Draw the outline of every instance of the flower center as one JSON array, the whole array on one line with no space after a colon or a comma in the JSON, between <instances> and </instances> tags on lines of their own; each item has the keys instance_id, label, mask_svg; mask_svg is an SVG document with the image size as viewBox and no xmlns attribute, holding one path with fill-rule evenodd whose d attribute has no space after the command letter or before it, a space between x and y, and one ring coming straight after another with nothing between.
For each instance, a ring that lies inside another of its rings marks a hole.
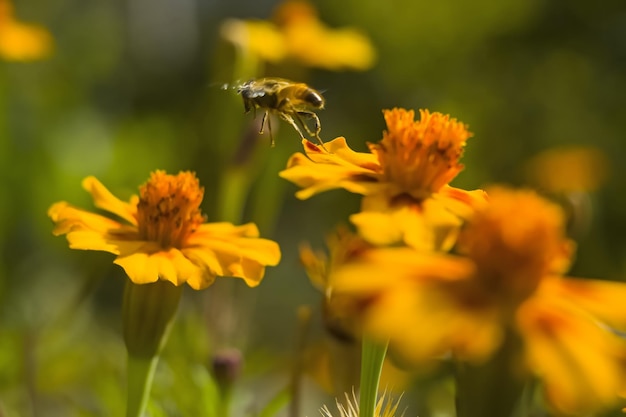
<instances>
[{"instance_id":1,"label":"flower center","mask_svg":"<svg viewBox=\"0 0 626 417\"><path fill-rule=\"evenodd\" d=\"M534 292L543 277L550 273L555 273L555 266L563 266L569 261L568 242L564 235L564 216L558 207L542 199L530 191L512 191L496 188L489 192L489 203L484 210L478 212L459 238L459 248L475 262L477 268L476 283L483 293L487 293L507 304L516 304L524 300Z\"/></svg>"},{"instance_id":2,"label":"flower center","mask_svg":"<svg viewBox=\"0 0 626 417\"><path fill-rule=\"evenodd\" d=\"M164 248L173 247L181 248L186 238L205 220L199 208L202 201L204 191L194 173L188 172L181 172L177 175L169 175L162 171L152 172L150 179L140 189L140 199L138 204L137 219L140 236L145 240L159 242Z\"/></svg>"},{"instance_id":3,"label":"flower center","mask_svg":"<svg viewBox=\"0 0 626 417\"><path fill-rule=\"evenodd\" d=\"M459 162L467 140L472 134L467 130L467 126L450 117L436 112L431 114L428 110L420 110L420 121L414 121L415 112L397 108L383 111L387 126L381 142L369 145L372 153L376 154L383 169L385 179L396 186L398 193L406 193L419 200L423 199L438 191L447 184L464 168Z\"/></svg>"}]
</instances>

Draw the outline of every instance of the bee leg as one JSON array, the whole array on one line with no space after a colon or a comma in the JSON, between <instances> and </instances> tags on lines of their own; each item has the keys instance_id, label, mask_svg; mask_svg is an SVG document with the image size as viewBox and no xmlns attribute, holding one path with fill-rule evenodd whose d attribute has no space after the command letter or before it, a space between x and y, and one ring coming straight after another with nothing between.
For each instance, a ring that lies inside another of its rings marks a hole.
<instances>
[{"instance_id":1,"label":"bee leg","mask_svg":"<svg viewBox=\"0 0 626 417\"><path fill-rule=\"evenodd\" d=\"M313 137L315 137L324 150L326 150L324 143L321 139L319 135L321 128L321 124L319 119L316 113L307 111L302 111L294 113L299 123L303 126L307 133ZM308 126L303 122L301 115L313 119L315 124L315 132L312 132Z\"/></svg>"},{"instance_id":2,"label":"bee leg","mask_svg":"<svg viewBox=\"0 0 626 417\"><path fill-rule=\"evenodd\" d=\"M263 116L259 132L260 135L264 134L264 128L267 120L269 126L268 113L270 112L266 111Z\"/></svg>"},{"instance_id":3,"label":"bee leg","mask_svg":"<svg viewBox=\"0 0 626 417\"><path fill-rule=\"evenodd\" d=\"M267 118L267 123L270 139L270 145L271 147L275 147L275 143L271 126L271 120L268 116ZM266 112L265 116L267 116L268 113Z\"/></svg>"},{"instance_id":4,"label":"bee leg","mask_svg":"<svg viewBox=\"0 0 626 417\"><path fill-rule=\"evenodd\" d=\"M307 139L302 132L300 128L296 123L291 115L284 113L280 113L280 117L287 122L297 131L301 138L302 139ZM292 113L297 116L297 113Z\"/></svg>"}]
</instances>

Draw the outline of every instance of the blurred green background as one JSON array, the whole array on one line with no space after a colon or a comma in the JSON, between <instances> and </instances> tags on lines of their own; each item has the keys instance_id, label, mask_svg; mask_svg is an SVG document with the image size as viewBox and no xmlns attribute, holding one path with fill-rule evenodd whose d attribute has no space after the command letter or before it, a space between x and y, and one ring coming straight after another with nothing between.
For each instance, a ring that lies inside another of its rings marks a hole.
<instances>
[{"instance_id":1,"label":"blurred green background","mask_svg":"<svg viewBox=\"0 0 626 417\"><path fill-rule=\"evenodd\" d=\"M153 415L197 416L212 389L207 369L212 354L223 347L241 348L247 360L237 408L240 415L254 415L286 382L298 328L296 308L306 303L315 309L309 344L314 346L322 334L319 316L320 294L312 287L298 261L298 245L305 240L321 248L326 232L358 210L359 197L337 190L301 202L294 198L295 187L276 176L292 153L302 150L297 134L281 121L272 123L278 146L270 149L267 134L256 140L253 114L245 115L236 91L219 87L233 80L234 55L219 37L221 23L228 17L270 19L277 2L242 0L17 0L14 5L18 20L45 26L53 36L56 48L50 58L29 62L0 61L0 307L0 416L121 416L124 405L124 351L121 335L120 307L124 276L109 254L71 251L64 238L54 238L46 211L53 202L64 200L88 209L94 206L79 184L84 176L95 175L115 194L127 200L155 169L196 171L206 190L203 208L211 221L258 222L262 235L279 241L284 255L280 266L268 269L262 285L252 290L240 282L220 283L200 293L188 290L155 383ZM623 0L587 1L582 0L436 1L315 0L322 21L332 27L353 26L368 35L379 56L374 67L365 72L337 72L286 65L266 66L263 75L297 77L324 93L327 109L319 113L324 141L343 135L354 149L366 150L365 143L380 140L384 124L381 109L395 107L446 112L466 123L474 133L463 160L467 168L452 184L472 190L495 182L529 186L525 168L530 159L544 150L567 145L593 146L606 155L609 179L584 197L582 227L577 228L578 254L572 275L622 280L625 274L626 234L625 151L626 123L626 4ZM251 192L241 213L224 207L224 198L236 196L238 185L249 182ZM303 415L318 415L319 400L330 401L313 382L306 382L311 395L303 404ZM408 415L447 415L429 413L429 407L407 395ZM249 149L255 162L244 168L236 166L236 148Z\"/></svg>"}]
</instances>

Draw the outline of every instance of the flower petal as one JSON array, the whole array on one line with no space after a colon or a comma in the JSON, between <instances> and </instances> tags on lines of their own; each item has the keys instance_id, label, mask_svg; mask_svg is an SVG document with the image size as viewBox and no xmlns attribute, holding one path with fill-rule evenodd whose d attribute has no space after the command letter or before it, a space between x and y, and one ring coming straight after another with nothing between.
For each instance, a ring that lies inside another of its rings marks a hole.
<instances>
[{"instance_id":1,"label":"flower petal","mask_svg":"<svg viewBox=\"0 0 626 417\"><path fill-rule=\"evenodd\" d=\"M563 413L581 415L616 401L619 389L624 385L624 346L617 336L601 326L587 313L569 300L553 297L534 297L522 305L517 314L517 324L526 344L526 357L531 368L543 381L547 397L554 407Z\"/></svg>"},{"instance_id":2,"label":"flower petal","mask_svg":"<svg viewBox=\"0 0 626 417\"><path fill-rule=\"evenodd\" d=\"M186 282L190 279L195 278L201 273L200 267L196 265L190 260L186 258L180 250L173 248L166 250L158 250L155 244L148 243L144 246L143 250L136 250L127 254L119 256L114 262L123 267L130 279L137 284L143 284L157 281L159 279L168 281L178 286Z\"/></svg>"},{"instance_id":3,"label":"flower petal","mask_svg":"<svg viewBox=\"0 0 626 417\"><path fill-rule=\"evenodd\" d=\"M288 160L287 168L279 173L281 177L296 184L303 189L296 193L296 197L300 199L306 199L318 193L331 189L342 188L354 193L366 195L384 190L387 186L376 181L379 176L375 155L367 153L360 153L352 151L347 145L344 138L340 137L325 144L326 150L317 145L305 140L303 142L307 155L296 153Z\"/></svg>"},{"instance_id":4,"label":"flower petal","mask_svg":"<svg viewBox=\"0 0 626 417\"><path fill-rule=\"evenodd\" d=\"M588 279L565 279L553 277L550 279L544 279L540 287L540 291L549 292L555 296L568 300L589 312L607 324L621 330L626 330L626 309L624 306L626 299L626 283L621 282L607 281Z\"/></svg>"},{"instance_id":5,"label":"flower petal","mask_svg":"<svg viewBox=\"0 0 626 417\"><path fill-rule=\"evenodd\" d=\"M363 198L361 212L350 216L350 220L357 228L361 236L371 243L378 245L389 245L402 241L410 246L420 250L448 250L455 243L461 223L460 219L448 211L445 205L435 199L427 199L420 203L411 203L390 205L390 200L383 195L371 195Z\"/></svg>"},{"instance_id":6,"label":"flower petal","mask_svg":"<svg viewBox=\"0 0 626 417\"><path fill-rule=\"evenodd\" d=\"M76 208L65 202L59 202L50 207L48 214L56 224L52 234L59 235L66 234L71 249L94 250L101 250L116 254L127 253L142 247L146 243L139 240L136 228L117 222L106 217Z\"/></svg>"},{"instance_id":7,"label":"flower petal","mask_svg":"<svg viewBox=\"0 0 626 417\"><path fill-rule=\"evenodd\" d=\"M88 191L92 196L95 206L114 214L127 221L133 225L137 225L136 214L136 204L132 204L121 201L116 197L98 180L94 177L91 176L84 179L82 183L84 189Z\"/></svg>"}]
</instances>

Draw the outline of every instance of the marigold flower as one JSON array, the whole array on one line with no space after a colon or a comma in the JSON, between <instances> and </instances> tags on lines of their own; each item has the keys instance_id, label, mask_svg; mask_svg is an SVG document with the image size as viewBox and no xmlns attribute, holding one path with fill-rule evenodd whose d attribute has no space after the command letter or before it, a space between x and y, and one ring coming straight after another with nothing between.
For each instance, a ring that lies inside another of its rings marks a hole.
<instances>
[{"instance_id":1,"label":"marigold flower","mask_svg":"<svg viewBox=\"0 0 626 417\"><path fill-rule=\"evenodd\" d=\"M339 137L325 144L325 149L307 141L302 141L306 154L296 153L290 159L286 168L279 175L303 188L295 194L299 199L306 199L319 192L337 188L364 195L361 212L350 217L364 238L373 243L383 245L403 240L408 244L417 248L448 248L453 243L462 221L470 216L475 206L485 202L485 193L479 190L469 192L447 185L463 168L459 161L467 139L471 136L465 125L446 115L420 110L420 121L414 121L415 112L397 108L384 111L387 128L380 143L368 145L371 153L356 152L348 147L345 138Z\"/></svg>"},{"instance_id":2,"label":"marigold flower","mask_svg":"<svg viewBox=\"0 0 626 417\"><path fill-rule=\"evenodd\" d=\"M83 182L83 187L92 194L95 206L121 218L123 222L77 208L65 202L58 202L49 209L48 214L56 224L53 233L57 235L66 234L71 248L76 249L105 251L118 255L114 262L122 267L133 283L138 284L152 283L160 280L169 281L178 286L186 282L193 288L199 290L211 285L217 276L241 277L250 287L258 285L264 274L265 266L274 266L280 261L280 250L275 242L259 238L258 228L252 223L239 226L224 222L207 224L200 210L204 190L192 172L182 172L177 175L169 175L162 171L156 171L140 189L140 197L133 196L128 203L117 199L95 177L87 177Z\"/></svg>"},{"instance_id":3,"label":"marigold flower","mask_svg":"<svg viewBox=\"0 0 626 417\"><path fill-rule=\"evenodd\" d=\"M53 40L49 32L44 28L37 25L23 23L15 19L13 15L13 4L8 0L0 0L0 57L13 61L27 61L45 58L51 54L53 47Z\"/></svg>"},{"instance_id":4,"label":"marigold flower","mask_svg":"<svg viewBox=\"0 0 626 417\"><path fill-rule=\"evenodd\" d=\"M375 63L376 53L368 38L360 32L352 28L331 29L319 20L316 11L311 4L303 0L286 1L278 7L274 15L274 22L259 20L240 20L230 19L222 25L221 34L224 39L267 62L276 63L290 59L294 60L306 66L338 71L343 70L367 70Z\"/></svg>"},{"instance_id":5,"label":"marigold flower","mask_svg":"<svg viewBox=\"0 0 626 417\"><path fill-rule=\"evenodd\" d=\"M328 27L320 20L315 9L308 1L300 0L289 0L278 6L274 14L274 19L285 36L286 43L290 56L307 66L321 68L336 71L348 69L353 70L366 70L372 67L376 59L376 53L368 38L359 31L351 28L332 29Z\"/></svg>"},{"instance_id":6,"label":"marigold flower","mask_svg":"<svg viewBox=\"0 0 626 417\"><path fill-rule=\"evenodd\" d=\"M459 236L458 249L464 256L425 253L406 248L375 249L365 252L361 259L336 271L330 279L336 291L354 295L367 302L362 319L365 330L378 337L391 339L391 345L407 358L423 362L451 352L455 358L479 363L487 359L500 345L506 332L511 331L523 340L525 368L541 379L549 402L558 412L580 414L613 403L626 381L626 347L624 342L609 326L622 329L626 326L626 285L622 283L584 279L568 279L561 276L572 258L573 245L564 235L564 217L558 207L542 199L532 192L495 188L489 191L489 204L478 210Z\"/></svg>"},{"instance_id":7,"label":"marigold flower","mask_svg":"<svg viewBox=\"0 0 626 417\"><path fill-rule=\"evenodd\" d=\"M610 164L607 157L601 150L592 147L574 146L552 148L542 152L531 159L526 166L526 174L530 181L542 190L553 193L589 192L598 189L607 179Z\"/></svg>"}]
</instances>

